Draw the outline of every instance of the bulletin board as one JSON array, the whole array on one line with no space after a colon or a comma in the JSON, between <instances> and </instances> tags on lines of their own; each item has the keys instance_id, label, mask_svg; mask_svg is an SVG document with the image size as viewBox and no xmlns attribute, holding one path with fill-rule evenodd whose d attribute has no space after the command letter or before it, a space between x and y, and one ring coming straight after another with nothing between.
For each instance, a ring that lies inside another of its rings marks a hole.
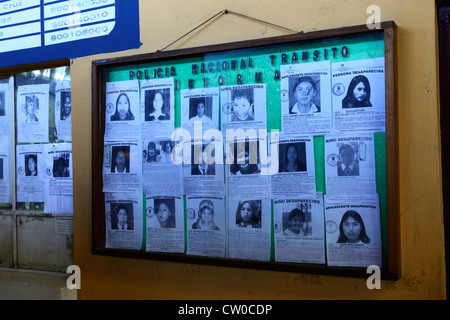
<instances>
[{"instance_id":1,"label":"bulletin board","mask_svg":"<svg viewBox=\"0 0 450 320\"><path fill-rule=\"evenodd\" d=\"M379 265L383 279L396 280L400 275L396 98L396 25L392 21L381 23L380 29L370 29L365 25L238 42L92 61L92 137L93 237L92 250L94 254L203 264L356 277L366 277L369 265ZM242 168L251 163L252 146L256 146L255 172L250 173ZM200 232L200 226L211 212L216 225ZM352 164L344 166L344 145L350 146ZM120 231L119 213L128 213L128 220L122 224L129 230ZM251 90L251 96L245 104L241 94ZM290 156L289 151L298 157L293 170ZM250 223L246 210L260 219ZM358 231L344 229L352 224ZM245 165L232 170L239 161ZM214 160L206 165L205 158Z\"/></svg>"}]
</instances>

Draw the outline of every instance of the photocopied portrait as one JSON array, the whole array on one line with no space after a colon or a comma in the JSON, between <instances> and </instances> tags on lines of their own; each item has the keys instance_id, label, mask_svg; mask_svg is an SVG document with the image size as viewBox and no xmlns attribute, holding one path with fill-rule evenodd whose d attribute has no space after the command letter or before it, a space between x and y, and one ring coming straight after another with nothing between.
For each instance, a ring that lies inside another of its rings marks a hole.
<instances>
[{"instance_id":1,"label":"photocopied portrait","mask_svg":"<svg viewBox=\"0 0 450 320\"><path fill-rule=\"evenodd\" d=\"M353 108L372 107L372 103L370 102L371 94L371 89L369 81L367 77L363 75L359 75L352 78L348 87L347 93L342 102L342 109L349 108Z\"/></svg>"},{"instance_id":2,"label":"photocopied portrait","mask_svg":"<svg viewBox=\"0 0 450 320\"><path fill-rule=\"evenodd\" d=\"M69 163L70 159L70 153L66 153L60 155L53 158L53 177L69 177L70 175Z\"/></svg>"},{"instance_id":3,"label":"photocopied portrait","mask_svg":"<svg viewBox=\"0 0 450 320\"><path fill-rule=\"evenodd\" d=\"M200 121L205 124L211 124L212 120L212 97L202 97L198 98L189 98L189 122L192 126L196 121Z\"/></svg>"},{"instance_id":4,"label":"photocopied portrait","mask_svg":"<svg viewBox=\"0 0 450 320\"><path fill-rule=\"evenodd\" d=\"M37 116L37 114L39 111L39 99L37 96L33 95L27 95L25 99L26 104L26 108L25 109L26 115L25 122L39 122L39 120Z\"/></svg>"},{"instance_id":5,"label":"photocopied portrait","mask_svg":"<svg viewBox=\"0 0 450 320\"><path fill-rule=\"evenodd\" d=\"M130 171L130 146L113 146L112 149L112 156L111 173L129 173Z\"/></svg>"},{"instance_id":6,"label":"photocopied portrait","mask_svg":"<svg viewBox=\"0 0 450 320\"><path fill-rule=\"evenodd\" d=\"M356 211L352 210L347 210L343 215L340 222L339 227L339 237L336 243L363 243L367 244L370 243L370 239L367 235L365 226L362 218L360 214Z\"/></svg>"},{"instance_id":7,"label":"photocopied portrait","mask_svg":"<svg viewBox=\"0 0 450 320\"><path fill-rule=\"evenodd\" d=\"M290 101L289 114L301 114L316 113L321 112L320 101L320 76L300 76L302 77L294 78L296 77L289 78L290 96Z\"/></svg>"},{"instance_id":8,"label":"photocopied portrait","mask_svg":"<svg viewBox=\"0 0 450 320\"><path fill-rule=\"evenodd\" d=\"M60 120L65 120L70 121L71 119L71 92L69 91L62 91L61 94L61 100L62 106L60 114Z\"/></svg>"},{"instance_id":9,"label":"photocopied portrait","mask_svg":"<svg viewBox=\"0 0 450 320\"><path fill-rule=\"evenodd\" d=\"M191 169L191 175L197 176L200 175L215 175L216 171L216 165L214 161L210 157L214 157L214 149L212 152L211 156L205 150L208 144L202 144L201 147L198 145L192 144L191 147L192 160Z\"/></svg>"},{"instance_id":10,"label":"photocopied portrait","mask_svg":"<svg viewBox=\"0 0 450 320\"><path fill-rule=\"evenodd\" d=\"M230 167L230 175L246 175L259 174L261 170L260 169L260 162L259 147L256 141L247 141L243 142L238 142L237 140L234 144L230 144L230 148L232 148L233 156L233 161Z\"/></svg>"},{"instance_id":11,"label":"photocopied portrait","mask_svg":"<svg viewBox=\"0 0 450 320\"><path fill-rule=\"evenodd\" d=\"M199 204L198 213L198 217L197 221L192 224L192 229L197 230L220 230L220 229L216 224L214 220L214 204L211 200L205 199L206 200L202 200Z\"/></svg>"},{"instance_id":12,"label":"photocopied portrait","mask_svg":"<svg viewBox=\"0 0 450 320\"><path fill-rule=\"evenodd\" d=\"M360 172L359 168L358 153L358 144L342 144L339 148L339 157L337 165L337 176L359 176Z\"/></svg>"},{"instance_id":13,"label":"photocopied portrait","mask_svg":"<svg viewBox=\"0 0 450 320\"><path fill-rule=\"evenodd\" d=\"M236 89L231 92L232 108L233 113L231 117L231 122L248 121L253 121L255 118L254 93L254 88L244 88L240 89Z\"/></svg>"},{"instance_id":14,"label":"photocopied portrait","mask_svg":"<svg viewBox=\"0 0 450 320\"><path fill-rule=\"evenodd\" d=\"M37 176L38 174L38 159L37 154L26 154L25 157L25 176Z\"/></svg>"},{"instance_id":15,"label":"photocopied portrait","mask_svg":"<svg viewBox=\"0 0 450 320\"><path fill-rule=\"evenodd\" d=\"M122 202L118 203L110 203L111 209L111 230L118 230L122 231L129 230L134 230L133 204L130 202Z\"/></svg>"},{"instance_id":16,"label":"photocopied portrait","mask_svg":"<svg viewBox=\"0 0 450 320\"><path fill-rule=\"evenodd\" d=\"M176 228L175 203L175 198L168 199L164 198L160 199L155 197L154 202L155 210L155 214L159 222L161 228Z\"/></svg>"},{"instance_id":17,"label":"photocopied portrait","mask_svg":"<svg viewBox=\"0 0 450 320\"><path fill-rule=\"evenodd\" d=\"M135 117L133 113L132 114L130 99L127 93L122 93L118 95L115 106L115 112L111 117L110 121L128 121L135 120Z\"/></svg>"},{"instance_id":18,"label":"photocopied portrait","mask_svg":"<svg viewBox=\"0 0 450 320\"><path fill-rule=\"evenodd\" d=\"M165 88L167 89L147 90L145 92L145 121L157 121L170 120L170 88Z\"/></svg>"},{"instance_id":19,"label":"photocopied portrait","mask_svg":"<svg viewBox=\"0 0 450 320\"><path fill-rule=\"evenodd\" d=\"M236 212L236 226L240 228L261 228L261 216L262 214L261 209L262 203L261 205L262 200L243 200L239 201Z\"/></svg>"},{"instance_id":20,"label":"photocopied portrait","mask_svg":"<svg viewBox=\"0 0 450 320\"><path fill-rule=\"evenodd\" d=\"M306 153L306 149L305 142L297 142L293 143L279 144L279 172L302 172L307 171Z\"/></svg>"}]
</instances>

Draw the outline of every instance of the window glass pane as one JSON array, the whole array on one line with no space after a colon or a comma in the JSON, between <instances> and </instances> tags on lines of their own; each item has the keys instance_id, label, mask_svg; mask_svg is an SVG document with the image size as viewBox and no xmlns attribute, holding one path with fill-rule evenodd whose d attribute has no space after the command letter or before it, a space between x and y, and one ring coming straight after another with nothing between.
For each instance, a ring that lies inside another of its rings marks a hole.
<instances>
[{"instance_id":1,"label":"window glass pane","mask_svg":"<svg viewBox=\"0 0 450 320\"><path fill-rule=\"evenodd\" d=\"M15 132L16 142L16 210L23 210L44 211L44 183L46 176L53 176L50 168L45 164L46 160L45 155L46 150L50 145L71 142L71 120L70 115L71 111L70 96L70 71L69 67L54 68L37 70L15 74L15 94L16 128ZM61 158L63 164L69 166L69 156ZM67 97L69 103L65 104L62 100ZM69 116L67 118L65 105L67 105L67 112Z\"/></svg>"}]
</instances>

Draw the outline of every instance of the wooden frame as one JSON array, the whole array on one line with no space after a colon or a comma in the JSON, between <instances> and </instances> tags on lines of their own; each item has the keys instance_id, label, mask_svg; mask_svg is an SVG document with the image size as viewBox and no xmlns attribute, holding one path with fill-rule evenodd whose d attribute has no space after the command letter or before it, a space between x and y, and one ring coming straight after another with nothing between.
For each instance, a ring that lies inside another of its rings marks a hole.
<instances>
[{"instance_id":1,"label":"wooden frame","mask_svg":"<svg viewBox=\"0 0 450 320\"><path fill-rule=\"evenodd\" d=\"M297 263L265 262L224 258L218 258L194 256L183 254L158 253L133 250L105 248L105 220L104 197L102 190L103 138L105 127L105 83L104 79L108 68L132 66L139 63L162 62L168 59L177 59L193 57L206 54L245 49L254 49L277 45L285 45L317 41L325 41L333 38L377 33L384 33L385 82L386 106L386 181L387 213L387 257L383 262L381 273L382 279L391 280L397 280L400 276L400 217L398 199L398 172L396 72L396 26L394 22L382 22L379 29L369 29L367 25L349 27L306 33L215 45L162 52L158 52L103 60L92 61L92 188L93 192L92 207L92 253L100 255L181 262L244 268L250 268L341 276L359 277L368 278L366 268L344 267L333 267L322 265Z\"/></svg>"}]
</instances>

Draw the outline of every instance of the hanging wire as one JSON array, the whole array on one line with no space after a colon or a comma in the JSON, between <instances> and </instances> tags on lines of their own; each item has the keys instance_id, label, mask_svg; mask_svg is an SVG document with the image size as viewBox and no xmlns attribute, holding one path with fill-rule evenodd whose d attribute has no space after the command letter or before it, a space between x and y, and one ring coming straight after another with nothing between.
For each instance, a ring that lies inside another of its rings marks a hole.
<instances>
[{"instance_id":1,"label":"hanging wire","mask_svg":"<svg viewBox=\"0 0 450 320\"><path fill-rule=\"evenodd\" d=\"M159 52L164 51L164 50L188 35L197 29L206 24L212 20L221 16L228 13L232 14L265 24L286 30L295 33L300 34L298 33L303 33L303 31L298 31L294 30L278 25L271 23L242 14L226 9L224 9L213 16L206 20L196 27L192 29L177 39L166 46L160 50L156 51Z\"/></svg>"}]
</instances>

